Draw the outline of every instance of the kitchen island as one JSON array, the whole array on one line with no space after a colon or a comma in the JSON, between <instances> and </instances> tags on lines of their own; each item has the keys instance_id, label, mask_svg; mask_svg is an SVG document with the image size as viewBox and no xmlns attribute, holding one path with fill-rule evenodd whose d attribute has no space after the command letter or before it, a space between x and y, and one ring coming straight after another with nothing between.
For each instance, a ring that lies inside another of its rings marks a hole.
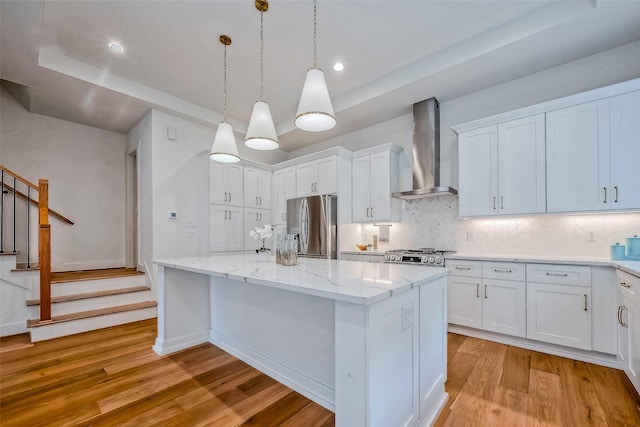
<instances>
[{"instance_id":1,"label":"kitchen island","mask_svg":"<svg viewBox=\"0 0 640 427\"><path fill-rule=\"evenodd\" d=\"M155 261L158 267L158 335L154 348L158 354L167 354L206 342L210 342L336 413L336 427L431 425L448 397L443 387L446 379L447 278L448 270L442 268L316 259L300 259L298 266L281 266L274 262L258 263L253 254L163 260Z\"/></svg>"}]
</instances>

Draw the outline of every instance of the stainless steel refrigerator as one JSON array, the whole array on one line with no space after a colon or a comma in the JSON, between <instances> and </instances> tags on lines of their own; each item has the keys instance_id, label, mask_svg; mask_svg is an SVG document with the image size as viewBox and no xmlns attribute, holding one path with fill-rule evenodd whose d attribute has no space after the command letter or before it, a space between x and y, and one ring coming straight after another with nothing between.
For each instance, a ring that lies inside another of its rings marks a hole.
<instances>
[{"instance_id":1,"label":"stainless steel refrigerator","mask_svg":"<svg viewBox=\"0 0 640 427\"><path fill-rule=\"evenodd\" d=\"M298 235L299 256L333 259L337 259L337 197L330 195L320 195L287 200L287 233Z\"/></svg>"}]
</instances>

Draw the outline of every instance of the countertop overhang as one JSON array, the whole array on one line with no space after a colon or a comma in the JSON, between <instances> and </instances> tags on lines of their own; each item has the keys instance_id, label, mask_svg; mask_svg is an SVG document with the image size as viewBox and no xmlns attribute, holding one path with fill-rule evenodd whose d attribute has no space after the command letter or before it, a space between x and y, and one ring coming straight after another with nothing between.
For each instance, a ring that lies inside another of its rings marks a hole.
<instances>
[{"instance_id":1,"label":"countertop overhang","mask_svg":"<svg viewBox=\"0 0 640 427\"><path fill-rule=\"evenodd\" d=\"M153 260L157 265L250 283L357 304L369 305L448 275L448 269L419 266L305 258L298 258L298 266L285 266L276 264L273 256L269 262L257 262L255 254L242 254L238 255L221 255L205 257Z\"/></svg>"}]
</instances>

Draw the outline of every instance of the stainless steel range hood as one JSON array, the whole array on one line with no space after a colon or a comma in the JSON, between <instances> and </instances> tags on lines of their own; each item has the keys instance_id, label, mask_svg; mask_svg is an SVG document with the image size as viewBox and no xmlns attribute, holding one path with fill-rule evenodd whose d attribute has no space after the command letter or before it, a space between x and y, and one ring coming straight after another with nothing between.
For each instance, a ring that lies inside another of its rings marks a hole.
<instances>
[{"instance_id":1,"label":"stainless steel range hood","mask_svg":"<svg viewBox=\"0 0 640 427\"><path fill-rule=\"evenodd\" d=\"M446 186L440 186L440 128L439 103L436 98L430 98L413 105L413 120L414 124L413 135L413 190L392 193L392 197L408 200L426 197L444 195L454 195L458 193L456 189Z\"/></svg>"}]
</instances>

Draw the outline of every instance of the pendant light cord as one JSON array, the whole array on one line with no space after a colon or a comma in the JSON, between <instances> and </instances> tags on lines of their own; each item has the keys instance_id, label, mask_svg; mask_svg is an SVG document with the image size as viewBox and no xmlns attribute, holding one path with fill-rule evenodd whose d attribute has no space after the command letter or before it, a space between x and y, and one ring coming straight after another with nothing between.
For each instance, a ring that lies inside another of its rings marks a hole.
<instances>
[{"instance_id":1,"label":"pendant light cord","mask_svg":"<svg viewBox=\"0 0 640 427\"><path fill-rule=\"evenodd\" d=\"M263 101L263 79L264 81L263 74L263 53L264 47L263 49L264 44L263 37L263 11L261 11L260 14L260 38L261 42L260 47L260 98L259 96L260 101Z\"/></svg>"},{"instance_id":2,"label":"pendant light cord","mask_svg":"<svg viewBox=\"0 0 640 427\"><path fill-rule=\"evenodd\" d=\"M314 7L313 11L314 15L314 28L313 32L314 52L314 57L313 68L317 68L317 11L316 13L317 5L317 0L314 0Z\"/></svg>"},{"instance_id":3,"label":"pendant light cord","mask_svg":"<svg viewBox=\"0 0 640 427\"><path fill-rule=\"evenodd\" d=\"M227 122L227 44L225 44L224 47L224 81L223 85L224 89L224 95L223 97L224 101L223 112L224 122Z\"/></svg>"}]
</instances>

